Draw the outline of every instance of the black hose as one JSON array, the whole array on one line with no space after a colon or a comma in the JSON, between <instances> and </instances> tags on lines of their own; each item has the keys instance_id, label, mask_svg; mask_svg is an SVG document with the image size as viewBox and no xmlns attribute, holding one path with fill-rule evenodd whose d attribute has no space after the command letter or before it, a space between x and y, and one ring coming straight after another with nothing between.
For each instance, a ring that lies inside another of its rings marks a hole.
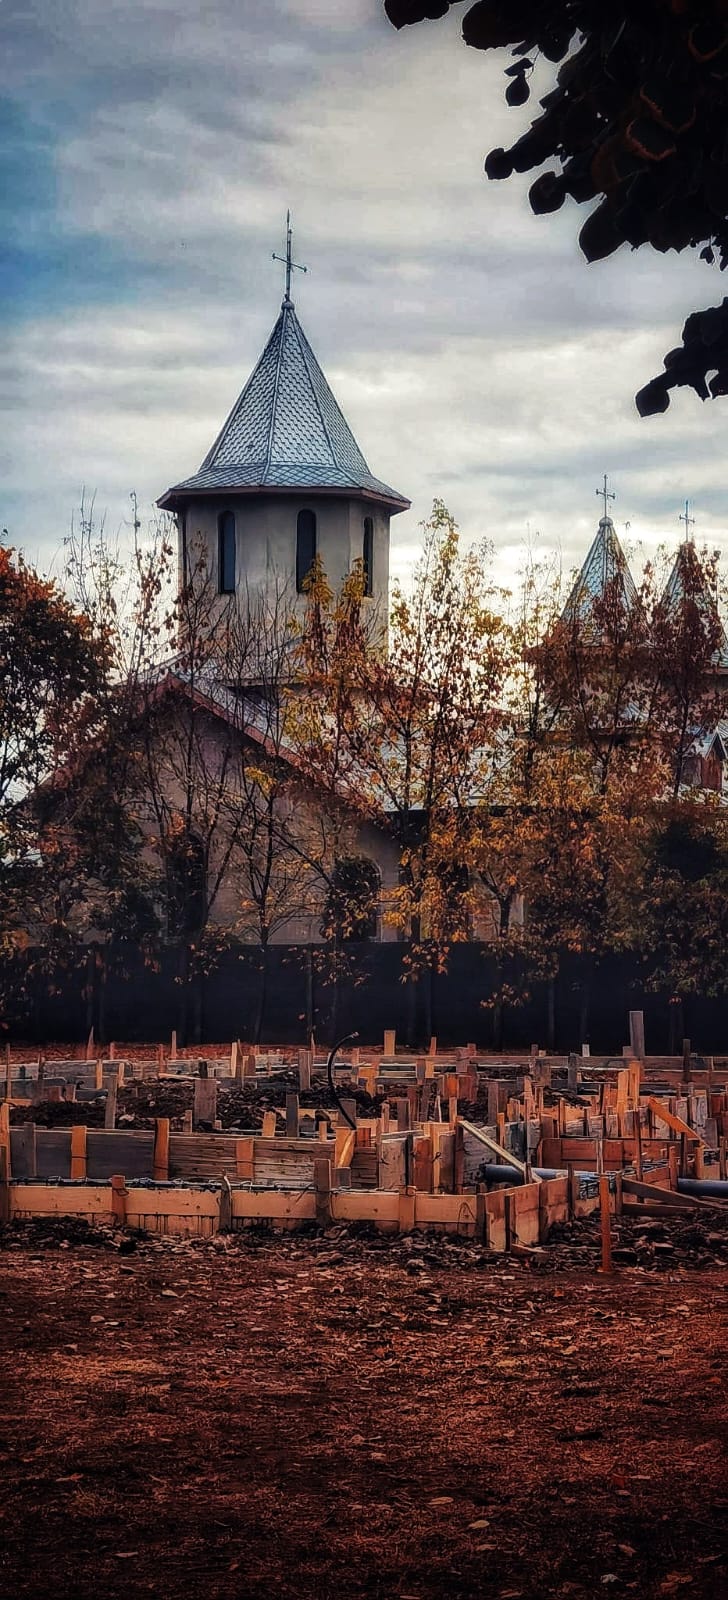
<instances>
[{"instance_id":1,"label":"black hose","mask_svg":"<svg viewBox=\"0 0 728 1600\"><path fill-rule=\"evenodd\" d=\"M358 1031L344 1037L335 1044L328 1057L327 1064L327 1073L329 1088L339 1110L349 1127L356 1131L356 1122L352 1120L343 1106L336 1089L333 1077L333 1066L337 1052L347 1043L359 1038Z\"/></svg>"}]
</instances>

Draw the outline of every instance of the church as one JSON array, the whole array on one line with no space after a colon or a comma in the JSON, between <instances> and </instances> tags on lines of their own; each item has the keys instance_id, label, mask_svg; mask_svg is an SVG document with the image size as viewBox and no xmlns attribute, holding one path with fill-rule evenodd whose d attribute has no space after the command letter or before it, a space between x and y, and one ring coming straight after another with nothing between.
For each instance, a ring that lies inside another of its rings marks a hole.
<instances>
[{"instance_id":1,"label":"church","mask_svg":"<svg viewBox=\"0 0 728 1600\"><path fill-rule=\"evenodd\" d=\"M169 488L157 504L176 519L179 588L189 584L200 553L220 619L235 605L269 614L284 591L294 612L302 616L306 605L306 581L317 557L336 592L359 560L364 575L364 605L386 649L392 518L410 507L408 498L373 474L339 406L303 330L291 296L292 253L288 219L285 291L278 318L257 364L198 470ZM355 937L389 942L399 936L386 917L387 900L398 884L399 862L395 840L343 807L322 847L331 856L324 870L286 874L266 905L267 938L273 943L314 944L321 940L327 874L330 889L339 873L350 890L357 877L362 887L362 910ZM248 888L243 890L220 825L184 842L179 903L193 906L168 933L191 936L202 920L245 941L259 942L261 914L255 891L256 863L247 858ZM209 675L193 692L202 728L199 766L204 782L230 767L242 744L259 743L276 762L287 754L277 736L272 708ZM573 618L616 583L626 610L638 604L636 587L609 512L605 479L603 516L563 613ZM689 783L722 790L726 757L725 728L696 729L684 776ZM288 827L323 828L326 819L319 795L304 787L292 798L280 793ZM164 689L191 696L189 681L173 661L165 670ZM495 903L473 919L472 937L491 938L495 930ZM668 586L677 593L682 576L679 552ZM717 674L728 676L728 646L724 637ZM175 794L163 796L171 838ZM191 863L199 877L195 894L188 888ZM293 840L300 864L308 852ZM518 903L512 920L521 921L524 908Z\"/></svg>"}]
</instances>

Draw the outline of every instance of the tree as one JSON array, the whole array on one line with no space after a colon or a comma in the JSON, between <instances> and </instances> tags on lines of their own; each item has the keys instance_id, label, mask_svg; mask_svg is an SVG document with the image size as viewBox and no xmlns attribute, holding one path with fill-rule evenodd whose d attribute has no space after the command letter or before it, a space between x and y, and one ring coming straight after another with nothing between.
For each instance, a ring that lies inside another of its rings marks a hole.
<instances>
[{"instance_id":1,"label":"tree","mask_svg":"<svg viewBox=\"0 0 728 1600\"><path fill-rule=\"evenodd\" d=\"M559 67L552 86L540 100L540 113L510 149L492 149L484 165L489 179L501 179L553 164L535 179L528 198L536 215L557 211L568 197L580 205L597 201L578 235L581 249L589 262L605 258L625 243L636 249L647 243L660 252L696 249L707 263L728 264L728 154L724 137L728 102L728 19L722 0L611 0L606 8L602 0L478 0L463 16L464 43L481 51L512 46L513 63L506 68L508 105L521 106L530 99L530 80L537 56ZM683 344L665 356L665 372L646 385L636 398L642 416L668 409L671 388L688 384L702 399L728 393L728 298L721 305L689 316L683 330ZM447 14L450 0L385 0L385 12L396 28Z\"/></svg>"},{"instance_id":2,"label":"tree","mask_svg":"<svg viewBox=\"0 0 728 1600\"><path fill-rule=\"evenodd\" d=\"M60 845L57 830L41 826L45 800L52 790L69 786L100 726L98 704L106 667L103 648L88 618L75 608L57 584L41 576L13 549L0 545L0 939L6 954L37 939L48 917L45 868Z\"/></svg>"},{"instance_id":3,"label":"tree","mask_svg":"<svg viewBox=\"0 0 728 1600\"><path fill-rule=\"evenodd\" d=\"M400 877L384 913L387 921L409 939L407 965L413 978L444 968L451 944L467 937L470 906L470 884L467 867L468 816L485 781L491 740L498 723L505 668L503 623L498 608L500 597L488 577L486 549L462 551L457 526L441 501L436 501L429 521L422 525L423 550L410 593L395 584L387 655L367 638L361 619L361 585L354 576L338 602L325 589L313 595L310 654L317 690L309 699L309 727L299 742L309 773L396 844ZM431 1001L429 987L424 998L425 1021L420 1031L426 1035Z\"/></svg>"}]
</instances>

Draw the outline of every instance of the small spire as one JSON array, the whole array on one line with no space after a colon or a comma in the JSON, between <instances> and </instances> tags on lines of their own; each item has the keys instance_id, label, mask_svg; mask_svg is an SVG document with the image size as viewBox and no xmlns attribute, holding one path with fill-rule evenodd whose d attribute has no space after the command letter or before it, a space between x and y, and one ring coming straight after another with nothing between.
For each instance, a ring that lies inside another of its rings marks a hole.
<instances>
[{"instance_id":1,"label":"small spire","mask_svg":"<svg viewBox=\"0 0 728 1600\"><path fill-rule=\"evenodd\" d=\"M695 518L689 515L689 500L686 499L684 512L680 514L679 519L685 526L685 531L684 544L690 544L694 541L690 530L695 524Z\"/></svg>"},{"instance_id":2,"label":"small spire","mask_svg":"<svg viewBox=\"0 0 728 1600\"><path fill-rule=\"evenodd\" d=\"M608 475L604 472L603 481L603 487L597 488L596 492L597 496L603 499L604 505L603 520L609 520L608 502L616 499L616 493L608 490Z\"/></svg>"},{"instance_id":3,"label":"small spire","mask_svg":"<svg viewBox=\"0 0 728 1600\"><path fill-rule=\"evenodd\" d=\"M290 216L290 211L288 209L286 223L286 253L285 257L273 252L272 259L280 262L286 266L285 291L284 299L282 303L283 307L292 306L293 303L290 296L291 278L291 273L293 269L307 273L307 267L297 263L292 258L292 232Z\"/></svg>"}]
</instances>

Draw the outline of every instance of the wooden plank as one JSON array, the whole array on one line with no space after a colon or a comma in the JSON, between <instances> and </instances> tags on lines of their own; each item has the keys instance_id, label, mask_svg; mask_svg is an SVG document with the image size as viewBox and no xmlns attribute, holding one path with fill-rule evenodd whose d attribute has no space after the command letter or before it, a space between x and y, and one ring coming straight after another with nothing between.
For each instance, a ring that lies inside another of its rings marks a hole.
<instances>
[{"instance_id":1,"label":"wooden plank","mask_svg":"<svg viewBox=\"0 0 728 1600\"><path fill-rule=\"evenodd\" d=\"M276 1114L274 1110L264 1112L263 1116L262 1135L263 1139L272 1139L275 1137L276 1125Z\"/></svg>"},{"instance_id":2,"label":"wooden plank","mask_svg":"<svg viewBox=\"0 0 728 1600\"><path fill-rule=\"evenodd\" d=\"M676 1133L689 1139L705 1143L701 1135L681 1118L674 1114L664 1103L653 1096L648 1096L646 1102L647 1107L664 1123Z\"/></svg>"},{"instance_id":3,"label":"wooden plank","mask_svg":"<svg viewBox=\"0 0 728 1600\"><path fill-rule=\"evenodd\" d=\"M105 1107L104 1120L104 1126L108 1129L114 1129L116 1121L117 1095L118 1089L118 1072L111 1072L109 1077Z\"/></svg>"},{"instance_id":4,"label":"wooden plank","mask_svg":"<svg viewBox=\"0 0 728 1600\"><path fill-rule=\"evenodd\" d=\"M424 1228L442 1227L452 1231L459 1231L472 1234L475 1230L479 1196L468 1195L431 1194L417 1191L415 1198L415 1226Z\"/></svg>"},{"instance_id":5,"label":"wooden plank","mask_svg":"<svg viewBox=\"0 0 728 1600\"><path fill-rule=\"evenodd\" d=\"M255 1140L253 1136L243 1136L235 1139L235 1153L236 1175L239 1180L253 1182L255 1174Z\"/></svg>"},{"instance_id":6,"label":"wooden plank","mask_svg":"<svg viewBox=\"0 0 728 1600\"><path fill-rule=\"evenodd\" d=\"M166 1182L169 1178L170 1130L170 1118L156 1118L155 1122L153 1156L153 1175L155 1182Z\"/></svg>"},{"instance_id":7,"label":"wooden plank","mask_svg":"<svg viewBox=\"0 0 728 1600\"><path fill-rule=\"evenodd\" d=\"M609 1276L613 1271L612 1256L609 1178L603 1174L599 1179L600 1232L601 1236L601 1271Z\"/></svg>"},{"instance_id":8,"label":"wooden plank","mask_svg":"<svg viewBox=\"0 0 728 1600\"><path fill-rule=\"evenodd\" d=\"M356 1146L356 1136L354 1131L345 1127L337 1130L335 1137L335 1164L337 1169L350 1168Z\"/></svg>"},{"instance_id":9,"label":"wooden plank","mask_svg":"<svg viewBox=\"0 0 728 1600\"><path fill-rule=\"evenodd\" d=\"M502 1162L515 1168L526 1178L527 1174L526 1165L489 1135L482 1129L461 1118L460 1125L471 1137L481 1142L489 1152L496 1155ZM533 1181L538 1183L542 1181L534 1176Z\"/></svg>"},{"instance_id":10,"label":"wooden plank","mask_svg":"<svg viewBox=\"0 0 728 1600\"><path fill-rule=\"evenodd\" d=\"M87 1127L75 1124L71 1129L71 1153L70 1174L71 1180L84 1181L87 1175Z\"/></svg>"},{"instance_id":11,"label":"wooden plank","mask_svg":"<svg viewBox=\"0 0 728 1600\"><path fill-rule=\"evenodd\" d=\"M8 1099L0 1105L0 1148L4 1153L4 1163L5 1183L10 1183L12 1176L12 1169L10 1135L10 1105Z\"/></svg>"},{"instance_id":12,"label":"wooden plank","mask_svg":"<svg viewBox=\"0 0 728 1600\"><path fill-rule=\"evenodd\" d=\"M217 1114L217 1100L218 1086L217 1081L214 1077L204 1076L197 1076L194 1080L193 1119L193 1129L199 1128L201 1123L213 1127Z\"/></svg>"},{"instance_id":13,"label":"wooden plank","mask_svg":"<svg viewBox=\"0 0 728 1600\"><path fill-rule=\"evenodd\" d=\"M414 1185L407 1185L399 1194L399 1232L410 1232L415 1228L416 1205L417 1192Z\"/></svg>"},{"instance_id":14,"label":"wooden plank","mask_svg":"<svg viewBox=\"0 0 728 1600\"><path fill-rule=\"evenodd\" d=\"M314 1160L313 1167L316 1223L323 1228L329 1227L331 1220L331 1205L332 1173L331 1162L327 1159Z\"/></svg>"},{"instance_id":15,"label":"wooden plank","mask_svg":"<svg viewBox=\"0 0 728 1600\"><path fill-rule=\"evenodd\" d=\"M71 1185L35 1184L18 1181L10 1185L10 1201L11 1215L17 1217L50 1216L76 1216L93 1217L107 1225L111 1224L113 1217L110 1186Z\"/></svg>"},{"instance_id":16,"label":"wooden plank","mask_svg":"<svg viewBox=\"0 0 728 1600\"><path fill-rule=\"evenodd\" d=\"M296 1138L298 1134L299 1120L299 1095L295 1092L290 1091L286 1093L285 1110L285 1125L287 1137Z\"/></svg>"}]
</instances>

